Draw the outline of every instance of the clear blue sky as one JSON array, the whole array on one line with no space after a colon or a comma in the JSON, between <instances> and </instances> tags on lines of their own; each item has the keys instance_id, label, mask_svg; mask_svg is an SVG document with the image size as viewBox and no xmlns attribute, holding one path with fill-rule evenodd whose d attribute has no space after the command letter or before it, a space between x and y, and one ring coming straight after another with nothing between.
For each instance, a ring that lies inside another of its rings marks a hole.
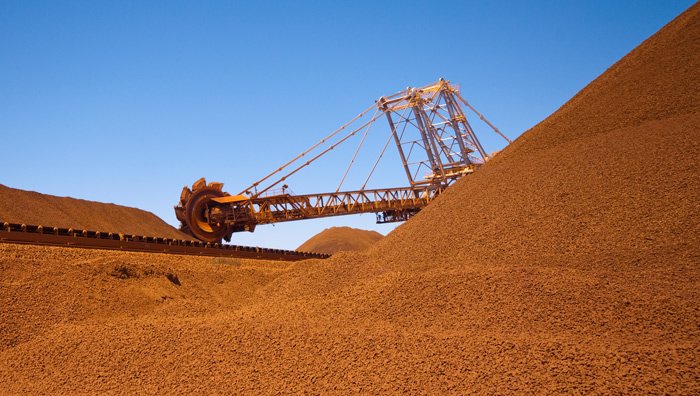
<instances>
[{"instance_id":1,"label":"clear blue sky","mask_svg":"<svg viewBox=\"0 0 700 396\"><path fill-rule=\"evenodd\" d=\"M176 225L173 209L182 187L202 176L225 183L226 189L234 194L300 152L368 106L380 96L434 81L442 76L460 85L463 95L512 139L549 115L599 74L693 3L689 1L454 1L248 2L224 1L0 1L0 183L12 187L143 208ZM255 233L234 234L235 243L294 249L307 238L332 225L348 225L388 233L393 225L375 226L372 214L258 227ZM351 145L289 183L295 193L334 191L356 144ZM378 182L387 187L405 185L403 172L387 163ZM478 124L487 151L499 149L502 143Z\"/></svg>"}]
</instances>

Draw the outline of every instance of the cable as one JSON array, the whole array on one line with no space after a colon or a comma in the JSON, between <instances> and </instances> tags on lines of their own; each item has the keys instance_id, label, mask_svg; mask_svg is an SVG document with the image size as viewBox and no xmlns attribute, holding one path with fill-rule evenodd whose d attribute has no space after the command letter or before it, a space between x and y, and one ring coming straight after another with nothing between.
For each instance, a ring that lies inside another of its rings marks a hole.
<instances>
[{"instance_id":1,"label":"cable","mask_svg":"<svg viewBox=\"0 0 700 396\"><path fill-rule=\"evenodd\" d=\"M462 97L458 91L454 91L455 95L468 107L483 121L487 124L498 134L503 138L504 138L509 144L513 142L508 138L496 127L492 124L480 113Z\"/></svg>"},{"instance_id":2,"label":"cable","mask_svg":"<svg viewBox=\"0 0 700 396\"><path fill-rule=\"evenodd\" d=\"M375 162L370 172L360 190L364 190L369 181L377 167L387 148L389 144L393 137L393 131L389 136L382 149L379 156ZM399 137L398 141L400 142L403 137L405 131L406 125L404 127ZM404 114L408 110L404 109ZM388 110L384 110L385 115Z\"/></svg>"},{"instance_id":3,"label":"cable","mask_svg":"<svg viewBox=\"0 0 700 396\"><path fill-rule=\"evenodd\" d=\"M360 190L364 190L375 170L385 151L393 136L394 135L390 134L379 156L375 162L373 167L364 183L360 189Z\"/></svg>"},{"instance_id":4,"label":"cable","mask_svg":"<svg viewBox=\"0 0 700 396\"><path fill-rule=\"evenodd\" d=\"M337 193L340 189L346 178L364 142L373 123L370 123L367 127L363 136L344 174L335 192ZM373 116L374 119L377 113L380 111L378 107Z\"/></svg>"},{"instance_id":5,"label":"cable","mask_svg":"<svg viewBox=\"0 0 700 396\"><path fill-rule=\"evenodd\" d=\"M290 176L294 174L305 167L309 165L317 159L348 139L364 128L368 125L374 122L379 116L375 116L364 124L350 133L334 144L330 146L325 150L320 153L305 163L295 169L291 172L285 175L269 186L253 195L253 197L256 197L267 191L276 185L285 180Z\"/></svg>"},{"instance_id":6,"label":"cable","mask_svg":"<svg viewBox=\"0 0 700 396\"><path fill-rule=\"evenodd\" d=\"M376 106L374 104L363 111L355 117L332 133L318 142L310 148L305 151L279 168L251 185L239 193L239 196L250 190L257 187L258 185L272 176L278 173L299 159L304 156L317 147L333 137L348 126L357 120L362 117L373 108Z\"/></svg>"}]
</instances>

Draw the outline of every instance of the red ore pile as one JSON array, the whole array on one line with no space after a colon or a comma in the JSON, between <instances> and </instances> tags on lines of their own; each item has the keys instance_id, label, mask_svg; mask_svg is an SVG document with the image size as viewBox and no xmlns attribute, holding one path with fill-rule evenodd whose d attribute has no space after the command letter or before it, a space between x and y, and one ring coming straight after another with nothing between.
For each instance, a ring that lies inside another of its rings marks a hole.
<instances>
[{"instance_id":1,"label":"red ore pile","mask_svg":"<svg viewBox=\"0 0 700 396\"><path fill-rule=\"evenodd\" d=\"M0 245L0 390L12 394L41 393L177 393L448 394L486 393L491 394L700 394L700 5L696 4L607 70L552 115L531 129L473 175L462 178L423 211L362 252L341 252L326 260L274 263L8 245Z\"/></svg>"}]
</instances>

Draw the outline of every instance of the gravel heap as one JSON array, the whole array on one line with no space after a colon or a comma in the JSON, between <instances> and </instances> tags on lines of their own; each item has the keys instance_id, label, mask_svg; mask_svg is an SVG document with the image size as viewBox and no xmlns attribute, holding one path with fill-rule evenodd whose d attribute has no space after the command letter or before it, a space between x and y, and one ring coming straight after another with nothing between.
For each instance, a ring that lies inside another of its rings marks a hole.
<instances>
[{"instance_id":1,"label":"gravel heap","mask_svg":"<svg viewBox=\"0 0 700 396\"><path fill-rule=\"evenodd\" d=\"M104 203L66 197L62 197L11 188L0 184L0 221L14 223L39 225L110 232L182 239L188 240L193 238L180 232L152 213L139 209L108 203Z\"/></svg>"},{"instance_id":2,"label":"gravel heap","mask_svg":"<svg viewBox=\"0 0 700 396\"><path fill-rule=\"evenodd\" d=\"M326 229L312 237L297 248L296 251L334 254L341 251L361 251L366 249L384 237L383 235L375 231L365 230L348 227L332 227Z\"/></svg>"}]
</instances>

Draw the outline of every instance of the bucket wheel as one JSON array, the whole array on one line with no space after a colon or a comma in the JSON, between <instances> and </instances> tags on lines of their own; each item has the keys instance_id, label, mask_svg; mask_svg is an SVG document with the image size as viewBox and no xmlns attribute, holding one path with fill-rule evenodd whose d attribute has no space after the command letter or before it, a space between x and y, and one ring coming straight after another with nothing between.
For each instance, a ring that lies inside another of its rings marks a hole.
<instances>
[{"instance_id":1,"label":"bucket wheel","mask_svg":"<svg viewBox=\"0 0 700 396\"><path fill-rule=\"evenodd\" d=\"M216 243L220 243L222 238L228 236L229 232L227 226L210 220L210 215L217 210L215 204L210 198L222 197L226 195L220 188L209 186L197 186L195 182L192 192L184 206L184 214L183 231L187 231L191 235L204 242Z\"/></svg>"}]
</instances>

